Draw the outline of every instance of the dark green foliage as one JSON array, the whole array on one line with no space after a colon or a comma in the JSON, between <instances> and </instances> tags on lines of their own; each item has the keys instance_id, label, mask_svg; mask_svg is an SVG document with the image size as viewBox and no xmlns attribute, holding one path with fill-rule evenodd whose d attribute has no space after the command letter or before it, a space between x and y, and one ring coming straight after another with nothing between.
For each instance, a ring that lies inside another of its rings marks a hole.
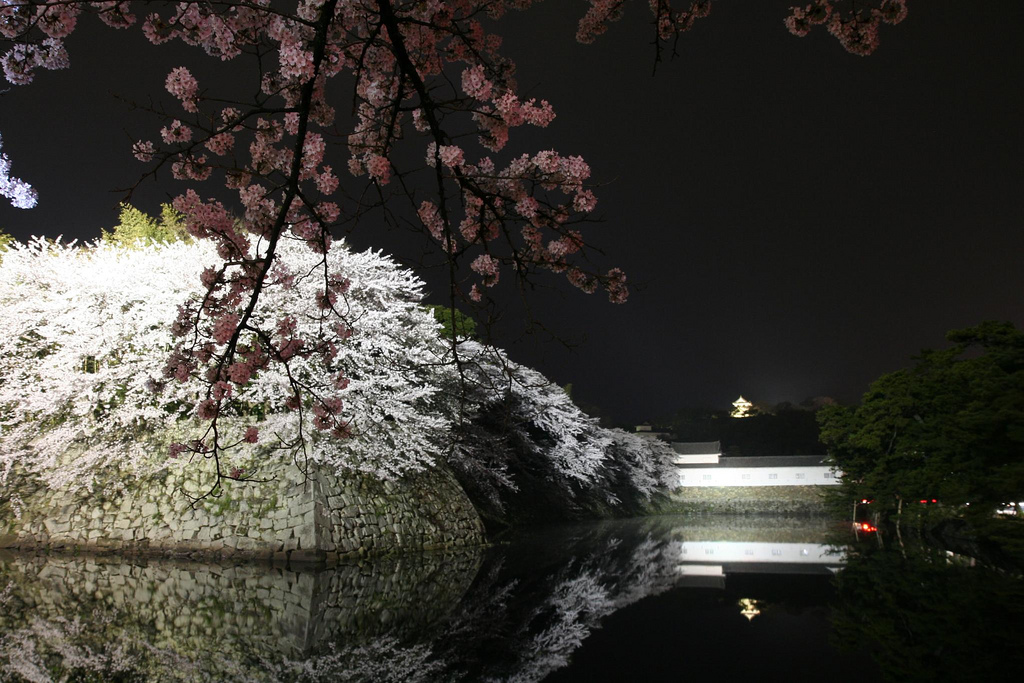
<instances>
[{"instance_id":1,"label":"dark green foliage","mask_svg":"<svg viewBox=\"0 0 1024 683\"><path fill-rule=\"evenodd\" d=\"M709 441L720 441L723 453L732 456L822 455L826 450L818 439L818 426L813 411L796 408L783 408L771 413L764 412L745 418L731 418L726 411L711 413L691 410L679 412L667 421L678 440L690 442Z\"/></svg>"},{"instance_id":2,"label":"dark green foliage","mask_svg":"<svg viewBox=\"0 0 1024 683\"><path fill-rule=\"evenodd\" d=\"M2 264L2 253L8 249L10 244L14 241L13 237L2 230L0 230L0 264Z\"/></svg>"},{"instance_id":3,"label":"dark green foliage","mask_svg":"<svg viewBox=\"0 0 1024 683\"><path fill-rule=\"evenodd\" d=\"M987 514L997 505L1024 498L1024 335L1008 323L988 322L974 328L950 332L946 338L955 345L947 350L923 352L913 367L884 375L872 384L858 408L827 407L819 413L822 440L844 474L844 485L851 498L875 498L879 510L890 512L913 500L935 498L948 507L970 503L976 511Z\"/></svg>"}]
</instances>

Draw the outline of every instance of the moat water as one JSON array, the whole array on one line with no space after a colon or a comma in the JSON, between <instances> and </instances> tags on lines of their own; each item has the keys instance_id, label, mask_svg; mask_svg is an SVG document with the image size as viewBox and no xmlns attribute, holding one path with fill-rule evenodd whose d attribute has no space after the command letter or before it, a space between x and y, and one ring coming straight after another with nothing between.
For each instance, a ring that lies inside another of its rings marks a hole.
<instances>
[{"instance_id":1,"label":"moat water","mask_svg":"<svg viewBox=\"0 0 1024 683\"><path fill-rule=\"evenodd\" d=\"M490 548L450 553L426 553L319 570L258 565L214 565L162 560L132 561L108 557L0 555L0 680L187 681L551 681L865 681L990 681L1022 670L1020 639L1024 629L1024 587L1018 573L984 568L971 557L925 547L897 548L871 534L858 538L836 522L782 518L657 518L542 528L501 539Z\"/></svg>"}]
</instances>

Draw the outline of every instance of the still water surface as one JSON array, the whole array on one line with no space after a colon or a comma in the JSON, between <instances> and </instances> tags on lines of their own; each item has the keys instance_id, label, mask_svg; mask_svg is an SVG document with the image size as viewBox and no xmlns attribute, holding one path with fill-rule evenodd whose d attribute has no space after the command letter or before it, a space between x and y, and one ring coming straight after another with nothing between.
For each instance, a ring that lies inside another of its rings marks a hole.
<instances>
[{"instance_id":1,"label":"still water surface","mask_svg":"<svg viewBox=\"0 0 1024 683\"><path fill-rule=\"evenodd\" d=\"M248 565L228 566L163 561L125 562L113 559L0 555L0 680L193 681L550 681L792 681L938 680L988 681L1020 670L1024 596L1019 575L972 566L972 560L940 550L882 548L871 537L857 542L827 521L765 518L660 518L551 527L507 539L485 550L417 555L319 571Z\"/></svg>"}]
</instances>

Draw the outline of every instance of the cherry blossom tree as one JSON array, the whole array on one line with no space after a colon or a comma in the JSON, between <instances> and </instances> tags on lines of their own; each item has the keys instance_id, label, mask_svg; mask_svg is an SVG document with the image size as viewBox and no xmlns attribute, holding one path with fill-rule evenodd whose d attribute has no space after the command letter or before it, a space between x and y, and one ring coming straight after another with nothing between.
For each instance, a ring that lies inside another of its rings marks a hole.
<instances>
[{"instance_id":1,"label":"cherry blossom tree","mask_svg":"<svg viewBox=\"0 0 1024 683\"><path fill-rule=\"evenodd\" d=\"M566 515L571 500L580 509L595 505L608 509L627 510L625 496L646 503L656 491L672 486L674 452L667 442L647 440L619 429L606 429L576 406L564 389L533 369L513 363L500 350L467 340L459 345L463 372L446 375L447 382L462 381L469 389L448 388L440 391L453 427L452 445L448 458L465 489L485 517L506 518L507 504L531 470L542 472L546 485L562 503L558 514ZM538 506L539 489L535 484L532 499L534 507Z\"/></svg>"},{"instance_id":2,"label":"cherry blossom tree","mask_svg":"<svg viewBox=\"0 0 1024 683\"><path fill-rule=\"evenodd\" d=\"M346 272L347 284L329 306L323 298L317 269L324 258L294 239L285 239L254 317L262 328L268 318L281 321L268 339L253 332L246 337L227 378L214 384L211 398L195 402L209 383L197 374L176 333L207 294L201 283L224 263L208 241L158 242L143 238L126 248L115 233L80 247L39 239L9 245L0 267L0 463L0 484L13 472L35 476L51 487L121 485L128 476L147 476L168 466L167 449L173 458L208 457L218 476L210 493L225 479L259 479L262 467L276 458L391 479L447 459L473 494L488 496L500 508L502 495L517 490L522 468L515 458L525 453L566 497L588 490L609 507L620 504L615 492L645 499L667 481L672 449L623 432L605 429L574 405L564 390L536 371L510 362L501 351L463 338L458 345L463 371L458 372L433 311L421 304L423 284L411 272L374 252L354 253L339 241L326 257L330 278ZM487 416L499 415L506 430L488 429ZM271 363L266 348L288 355L287 362Z\"/></svg>"},{"instance_id":3,"label":"cherry blossom tree","mask_svg":"<svg viewBox=\"0 0 1024 683\"><path fill-rule=\"evenodd\" d=\"M205 456L213 462L221 479L259 478L261 465L276 456L389 478L429 466L444 450L449 419L436 405L442 372L451 372L433 314L419 304L423 285L413 274L375 252L354 253L339 242L325 260L330 273L344 272L350 277L331 306L313 307L320 281L315 269L322 258L294 240L282 242L275 268L253 317L263 327L268 318L279 322L267 340L252 332L244 338L226 379L214 383L210 399L194 400L207 386L171 328L177 312L180 325L206 293L200 282L222 262L210 242L138 243L132 250L107 241L77 247L38 239L5 250L0 272L0 481L13 470L38 477L51 487L92 486L98 476L119 472L140 477L165 467L169 457ZM269 363L268 349L291 354L287 363Z\"/></svg>"},{"instance_id":4,"label":"cherry blossom tree","mask_svg":"<svg viewBox=\"0 0 1024 683\"><path fill-rule=\"evenodd\" d=\"M548 100L520 96L513 63L501 54L502 38L491 30L508 11L527 9L536 0L253 0L168 2L3 0L0 4L1 65L10 84L28 85L41 69L62 69L72 64L65 45L71 33L98 20L115 29L140 28L153 45L182 40L216 60L246 65L257 73L262 88L243 102L210 89L201 74L176 66L162 84L177 104L165 113L158 132L134 143L132 153L147 166L145 176L168 172L198 189L219 182L238 194L239 223L227 206L190 187L173 200L192 236L210 241L222 261L202 274L203 297L182 309L174 328L178 338L172 357L176 380L198 379L205 387L197 399L199 416L209 421L212 444L220 442L216 422L230 393L243 387L256 363L284 363L318 354L329 365L331 349L299 334L289 316L272 316L260 301L275 281L280 252L294 239L321 257L316 302L321 311L334 311L350 279L329 266L333 228L356 223L373 208L394 223L410 222L430 236L447 259L450 281L447 302L483 303L505 272L522 279L541 269L560 273L585 293L603 289L616 304L627 299L626 275L618 268L593 268L582 226L597 205L589 164L579 156L553 150L511 151L510 138L518 127L546 127L556 114ZM876 48L879 22L898 23L906 14L905 0L815 1L793 10L785 25L799 36L821 23L851 52L864 55ZM650 0L657 57L711 10L711 0ZM575 38L591 42L623 15L625 0L590 0ZM24 208L36 201L29 185L9 175L10 160L0 155L0 192ZM332 430L345 431L334 408L325 403L318 418ZM363 181L358 187L341 180L345 173Z\"/></svg>"}]
</instances>

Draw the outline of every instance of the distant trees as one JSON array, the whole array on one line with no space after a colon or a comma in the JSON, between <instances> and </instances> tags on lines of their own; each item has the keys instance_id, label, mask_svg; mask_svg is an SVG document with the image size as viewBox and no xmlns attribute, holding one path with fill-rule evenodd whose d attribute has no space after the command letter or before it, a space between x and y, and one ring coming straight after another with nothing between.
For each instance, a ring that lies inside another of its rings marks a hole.
<instances>
[{"instance_id":1,"label":"distant trees","mask_svg":"<svg viewBox=\"0 0 1024 683\"><path fill-rule=\"evenodd\" d=\"M777 406L770 412L764 409L748 417L741 419L731 418L726 411L711 412L693 409L680 410L672 417L664 421L681 441L720 441L724 455L736 456L818 455L824 453L824 446L818 441L818 427L813 410L797 408L789 404Z\"/></svg>"},{"instance_id":2,"label":"distant trees","mask_svg":"<svg viewBox=\"0 0 1024 683\"><path fill-rule=\"evenodd\" d=\"M951 349L923 351L913 367L884 375L872 384L859 407L825 407L820 413L821 437L844 474L844 488L852 497L873 499L882 511L901 510L905 502L934 499L951 506L969 504L988 514L994 505L1024 499L1024 335L1010 323L986 322L976 327L948 333Z\"/></svg>"}]
</instances>

